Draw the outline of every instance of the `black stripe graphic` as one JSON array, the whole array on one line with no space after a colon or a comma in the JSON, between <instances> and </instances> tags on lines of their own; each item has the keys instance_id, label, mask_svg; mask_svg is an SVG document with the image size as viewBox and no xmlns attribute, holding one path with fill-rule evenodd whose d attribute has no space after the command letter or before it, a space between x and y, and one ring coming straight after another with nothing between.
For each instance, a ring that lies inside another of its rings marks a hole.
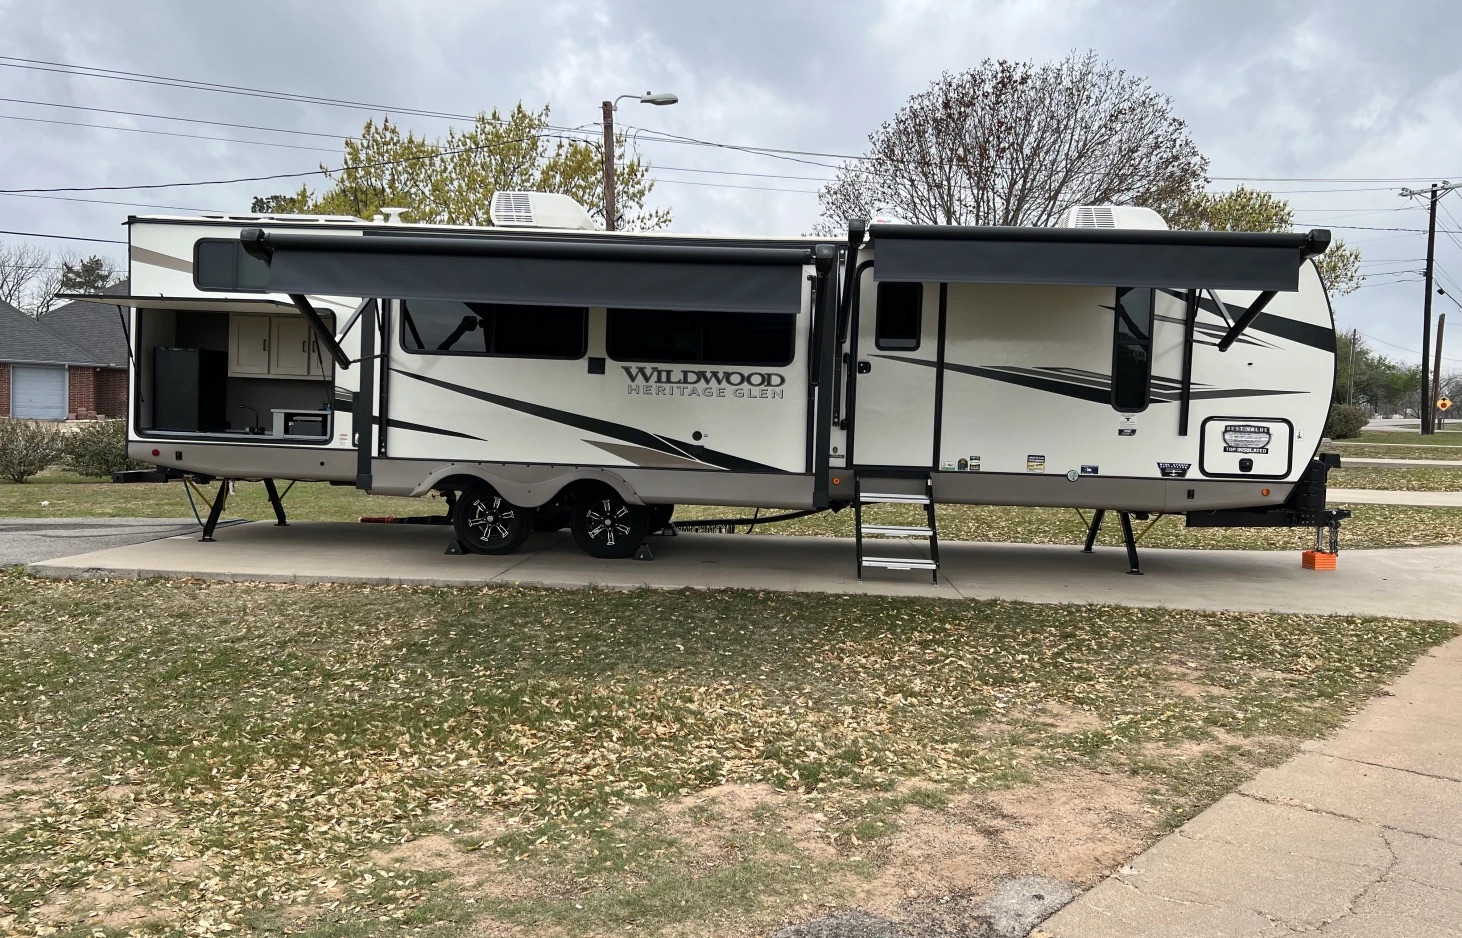
<instances>
[{"instance_id":1,"label":"black stripe graphic","mask_svg":"<svg viewBox=\"0 0 1462 938\"><path fill-rule=\"evenodd\" d=\"M989 367L969 366L946 362L945 367L949 370L1096 403L1107 404L1111 402L1110 377L1093 372L1078 372L1083 378L1075 380L1063 380L1058 377L1046 377L1042 372L1054 374L1075 369L1033 369L1014 366ZM1253 389L1207 389L1191 391L1191 399L1219 399L1302 394L1308 391ZM1149 404L1174 403L1179 400L1180 381L1154 376L1151 381L1167 384L1171 389L1149 389ZM934 362L898 356L880 355L873 357L934 367ZM1106 383L1099 386L1081 382L1099 378Z\"/></svg>"},{"instance_id":2,"label":"black stripe graphic","mask_svg":"<svg viewBox=\"0 0 1462 938\"><path fill-rule=\"evenodd\" d=\"M460 432L418 424L392 418L388 418L387 423L388 428L399 429L473 440L487 442L486 438ZM379 417L374 421L379 425Z\"/></svg>"},{"instance_id":3,"label":"black stripe graphic","mask_svg":"<svg viewBox=\"0 0 1462 938\"><path fill-rule=\"evenodd\" d=\"M674 456L696 459L712 467L741 472L782 473L784 470L680 441L661 437L640 429L510 398L393 368L392 371L412 379L546 420L631 443Z\"/></svg>"},{"instance_id":4,"label":"black stripe graphic","mask_svg":"<svg viewBox=\"0 0 1462 938\"><path fill-rule=\"evenodd\" d=\"M1261 313L1247 329L1264 333L1333 354L1336 349L1335 333L1331 328L1286 318L1270 313ZM1213 300L1200 297L1198 302L1200 310L1223 317ZM1164 292L1182 299L1182 293L1164 289ZM1229 307L1236 313L1242 311Z\"/></svg>"}]
</instances>

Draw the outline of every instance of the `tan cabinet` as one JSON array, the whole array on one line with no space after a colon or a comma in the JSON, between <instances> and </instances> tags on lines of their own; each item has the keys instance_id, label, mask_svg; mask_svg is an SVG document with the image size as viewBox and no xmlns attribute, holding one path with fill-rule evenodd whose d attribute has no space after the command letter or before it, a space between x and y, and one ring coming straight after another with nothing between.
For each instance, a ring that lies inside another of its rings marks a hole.
<instances>
[{"instance_id":1,"label":"tan cabinet","mask_svg":"<svg viewBox=\"0 0 1462 938\"><path fill-rule=\"evenodd\" d=\"M234 314L230 316L230 357L229 374L234 375L266 375L270 373L271 358L270 351L272 317L267 316Z\"/></svg>"},{"instance_id":2,"label":"tan cabinet","mask_svg":"<svg viewBox=\"0 0 1462 938\"><path fill-rule=\"evenodd\" d=\"M309 344L312 337L308 325L302 318L272 317L272 348L269 374L274 375L304 376L309 374Z\"/></svg>"},{"instance_id":3,"label":"tan cabinet","mask_svg":"<svg viewBox=\"0 0 1462 938\"><path fill-rule=\"evenodd\" d=\"M230 314L229 376L263 376L289 378L326 377L332 374L331 362L319 350L318 340L303 318L295 316L278 316L251 314Z\"/></svg>"}]
</instances>

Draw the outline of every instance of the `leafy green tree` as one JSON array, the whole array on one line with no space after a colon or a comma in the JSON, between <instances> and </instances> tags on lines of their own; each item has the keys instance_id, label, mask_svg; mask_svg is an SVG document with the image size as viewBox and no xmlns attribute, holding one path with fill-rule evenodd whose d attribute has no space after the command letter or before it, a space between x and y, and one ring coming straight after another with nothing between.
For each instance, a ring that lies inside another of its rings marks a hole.
<instances>
[{"instance_id":1,"label":"leafy green tree","mask_svg":"<svg viewBox=\"0 0 1462 938\"><path fill-rule=\"evenodd\" d=\"M1363 339L1349 332L1337 333L1337 364L1334 399L1337 403L1363 406L1380 415L1399 413L1417 414L1420 403L1420 367L1399 364L1369 348ZM1352 366L1355 378L1352 383Z\"/></svg>"},{"instance_id":2,"label":"leafy green tree","mask_svg":"<svg viewBox=\"0 0 1462 938\"><path fill-rule=\"evenodd\" d=\"M61 293L75 293L100 294L118 281L118 272L114 263L110 260L95 255L77 261L63 260L59 285Z\"/></svg>"},{"instance_id":3,"label":"leafy green tree","mask_svg":"<svg viewBox=\"0 0 1462 938\"><path fill-rule=\"evenodd\" d=\"M1267 192L1240 185L1231 191L1218 193L1196 192L1184 200L1169 213L1167 220L1172 227L1190 230L1261 232L1291 231L1293 224L1293 212L1287 201ZM1336 238L1327 252L1314 260L1331 297L1343 296L1353 292L1362 285L1365 276L1359 272L1360 251Z\"/></svg>"},{"instance_id":4,"label":"leafy green tree","mask_svg":"<svg viewBox=\"0 0 1462 938\"><path fill-rule=\"evenodd\" d=\"M549 127L549 108L529 112L520 103L505 117L497 111L481 115L466 129L449 129L445 137L433 141L402 130L388 119L367 121L359 138L346 140L341 168L327 173L333 185L319 194L304 186L295 193L258 197L253 200L254 212L352 215L368 219L384 207L406 208L408 221L488 226L492 194L499 190L522 190L560 193L574 198L596 218L603 218L602 177L603 143L557 136ZM616 200L623 216L616 227L632 231L663 228L672 219L669 210L645 208L653 187L649 164L638 157L630 158L625 136L616 136Z\"/></svg>"}]
</instances>

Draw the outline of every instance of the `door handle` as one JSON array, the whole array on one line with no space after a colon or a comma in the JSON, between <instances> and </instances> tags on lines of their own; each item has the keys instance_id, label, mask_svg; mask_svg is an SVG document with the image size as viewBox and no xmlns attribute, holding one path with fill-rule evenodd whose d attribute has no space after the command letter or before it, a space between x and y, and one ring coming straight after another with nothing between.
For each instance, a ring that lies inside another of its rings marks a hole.
<instances>
[{"instance_id":1,"label":"door handle","mask_svg":"<svg viewBox=\"0 0 1462 938\"><path fill-rule=\"evenodd\" d=\"M871 362L864 360L860 360L857 364L857 374L868 374L871 370Z\"/></svg>"}]
</instances>

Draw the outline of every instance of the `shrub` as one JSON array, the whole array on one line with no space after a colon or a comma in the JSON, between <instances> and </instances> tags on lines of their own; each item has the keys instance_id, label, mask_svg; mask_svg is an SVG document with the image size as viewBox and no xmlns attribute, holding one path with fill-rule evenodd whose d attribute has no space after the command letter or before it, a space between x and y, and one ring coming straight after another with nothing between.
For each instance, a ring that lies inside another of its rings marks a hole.
<instances>
[{"instance_id":1,"label":"shrub","mask_svg":"<svg viewBox=\"0 0 1462 938\"><path fill-rule=\"evenodd\" d=\"M0 420L0 476L11 482L20 483L50 467L61 456L60 431L55 424L7 418Z\"/></svg>"},{"instance_id":2,"label":"shrub","mask_svg":"<svg viewBox=\"0 0 1462 938\"><path fill-rule=\"evenodd\" d=\"M1344 439L1356 437L1369 421L1369 416L1363 408L1351 405L1334 405L1331 409L1325 428L1324 435L1332 439Z\"/></svg>"},{"instance_id":3,"label":"shrub","mask_svg":"<svg viewBox=\"0 0 1462 938\"><path fill-rule=\"evenodd\" d=\"M65 468L82 476L109 478L113 472L146 467L144 463L128 460L126 452L126 421L119 419L101 419L76 425L74 431L63 435L61 444Z\"/></svg>"}]
</instances>

